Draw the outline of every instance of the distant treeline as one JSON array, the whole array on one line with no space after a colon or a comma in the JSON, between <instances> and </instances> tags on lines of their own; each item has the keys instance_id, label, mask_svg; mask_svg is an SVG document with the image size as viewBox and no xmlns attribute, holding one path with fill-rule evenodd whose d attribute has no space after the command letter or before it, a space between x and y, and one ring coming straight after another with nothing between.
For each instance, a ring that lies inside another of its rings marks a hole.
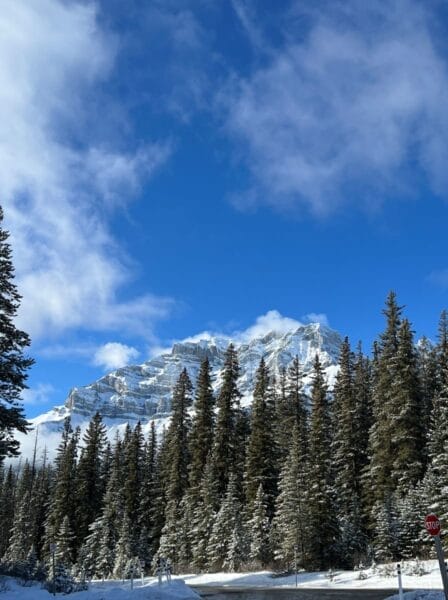
<instances>
[{"instance_id":1,"label":"distant treeline","mask_svg":"<svg viewBox=\"0 0 448 600\"><path fill-rule=\"evenodd\" d=\"M428 557L432 549L422 522L426 513L433 509L448 527L448 317L442 312L436 346L423 338L416 346L411 326L392 292L385 305L386 327L374 345L371 359L365 356L360 347L353 353L347 338L342 343L337 380L330 396L319 356L315 358L309 395L304 394L302 369L297 358L274 379L263 359L257 368L251 410L241 408L238 381L240 375L237 352L231 344L227 350L221 388L214 397L208 360L203 361L193 395L188 372L184 368L172 393L172 419L163 437L158 441L153 424L148 440L143 435L140 423L109 444L100 415L96 413L83 437L66 421L54 464L43 461L26 462L19 471L5 469L0 478L0 554L4 571L13 572L43 571L50 562L50 543L56 542L56 563L72 571L98 577L127 576L135 563L152 573L159 556L169 558L176 572L292 568L295 554L300 567L308 570L341 568L412 557Z\"/></svg>"}]
</instances>

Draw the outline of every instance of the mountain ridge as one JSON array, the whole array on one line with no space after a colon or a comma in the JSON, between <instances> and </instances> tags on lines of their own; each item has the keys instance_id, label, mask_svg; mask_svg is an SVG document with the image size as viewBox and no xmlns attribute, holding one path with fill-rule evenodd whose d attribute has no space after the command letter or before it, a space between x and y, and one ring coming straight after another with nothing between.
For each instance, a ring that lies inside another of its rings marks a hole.
<instances>
[{"instance_id":1,"label":"mountain ridge","mask_svg":"<svg viewBox=\"0 0 448 600\"><path fill-rule=\"evenodd\" d=\"M138 365L131 365L114 370L88 385L72 388L63 404L31 420L41 439L37 446L41 448L44 442L51 457L54 453L65 416L70 415L74 426L80 426L83 431L92 416L98 411L103 417L111 439L117 431L122 431L128 422L134 423L141 420L144 430L149 429L151 421L155 420L158 431L168 424L170 415L170 400L172 389L182 369L186 368L194 386L202 359L209 358L212 373L214 392L219 390L226 349L230 342L234 344L238 352L241 374L239 382L243 406L250 406L255 374L262 356L274 376L278 377L280 369L289 365L297 355L304 373L304 383L307 388L311 381L311 372L313 361L318 353L331 388L337 371L337 364L342 338L338 332L320 323L311 323L293 328L285 332L273 330L240 339L230 336L200 335L173 343L172 348ZM24 456L29 455L31 436L20 438Z\"/></svg>"}]
</instances>

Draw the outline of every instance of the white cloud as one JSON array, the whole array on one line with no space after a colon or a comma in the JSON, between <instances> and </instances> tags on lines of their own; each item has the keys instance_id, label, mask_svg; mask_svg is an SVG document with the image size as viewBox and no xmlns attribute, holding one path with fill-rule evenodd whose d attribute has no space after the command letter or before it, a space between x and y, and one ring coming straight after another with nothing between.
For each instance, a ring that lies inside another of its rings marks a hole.
<instances>
[{"instance_id":1,"label":"white cloud","mask_svg":"<svg viewBox=\"0 0 448 600\"><path fill-rule=\"evenodd\" d=\"M154 320L166 316L172 301L150 295L122 301L117 293L129 282L132 273L111 235L107 222L108 210L120 204L137 192L143 178L150 176L169 154L169 146L165 143L149 145L132 152L123 153L108 145L106 140L90 139L89 120L94 121L92 97L97 85L107 78L112 68L117 45L98 25L95 4L57 0L8 0L2 4L0 16L0 198L5 210L5 225L10 231L19 288L23 298L18 324L32 334L33 339L57 335L69 329L119 330L125 327L135 333L143 331L149 338ZM102 114L108 114L106 105L101 107ZM75 136L76 143L69 142Z\"/></svg>"},{"instance_id":2,"label":"white cloud","mask_svg":"<svg viewBox=\"0 0 448 600\"><path fill-rule=\"evenodd\" d=\"M253 187L234 198L239 207L266 204L285 210L302 206L319 215L326 214L351 201L366 207L376 206L378 196L390 197L399 192L412 193L420 178L426 179L436 193L446 196L448 189L448 106L442 99L448 97L448 77L446 60L442 57L423 5L410 0L399 0L374 6L354 1L335 4L331 8L306 15L312 21L308 32L303 30L304 19L291 19L292 24L285 32L285 44L270 61L247 78L239 78L221 97L221 106L227 109L227 131L242 145L241 158L248 163ZM294 30L298 20L303 28Z\"/></svg>"},{"instance_id":3,"label":"white cloud","mask_svg":"<svg viewBox=\"0 0 448 600\"><path fill-rule=\"evenodd\" d=\"M313 323L319 323L323 325L328 326L329 324L328 318L326 314L324 313L308 313L303 317L306 322Z\"/></svg>"},{"instance_id":4,"label":"white cloud","mask_svg":"<svg viewBox=\"0 0 448 600\"><path fill-rule=\"evenodd\" d=\"M21 399L25 405L32 405L45 404L49 402L55 392L55 388L51 384L45 383L39 383L38 385L28 389L23 390L21 394Z\"/></svg>"},{"instance_id":5,"label":"white cloud","mask_svg":"<svg viewBox=\"0 0 448 600\"><path fill-rule=\"evenodd\" d=\"M102 367L106 370L118 369L131 363L136 360L139 355L138 349L116 342L109 342L98 348L95 353L93 361L94 365Z\"/></svg>"},{"instance_id":6,"label":"white cloud","mask_svg":"<svg viewBox=\"0 0 448 600\"><path fill-rule=\"evenodd\" d=\"M287 317L282 316L277 310L270 310L264 315L258 317L253 325L241 332L238 332L232 335L233 338L243 342L249 340L254 337L260 337L272 331L279 333L286 333L296 329L304 325L300 321Z\"/></svg>"}]
</instances>

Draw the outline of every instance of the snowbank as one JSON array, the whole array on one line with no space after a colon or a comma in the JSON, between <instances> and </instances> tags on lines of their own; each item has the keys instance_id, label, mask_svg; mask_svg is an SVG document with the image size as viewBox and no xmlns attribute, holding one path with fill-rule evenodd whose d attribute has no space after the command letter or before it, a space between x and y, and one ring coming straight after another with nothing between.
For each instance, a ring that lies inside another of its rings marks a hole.
<instances>
[{"instance_id":1,"label":"snowbank","mask_svg":"<svg viewBox=\"0 0 448 600\"><path fill-rule=\"evenodd\" d=\"M367 568L361 571L350 571L336 570L332 572L298 572L298 588L373 589L397 589L396 563L386 565L378 565L374 568ZM277 576L273 577L271 572L267 571L235 573L214 573L198 575L190 574L180 575L191 587L200 586L248 588L269 588L274 587L291 588L295 587L295 574L282 577ZM411 590L442 590L442 585L441 577L437 560L419 561L411 560L401 562L403 585L404 589Z\"/></svg>"},{"instance_id":2,"label":"snowbank","mask_svg":"<svg viewBox=\"0 0 448 600\"><path fill-rule=\"evenodd\" d=\"M130 590L130 584L128 583L121 585L117 582L93 583L88 591L77 592L66 596L57 593L56 597L63 597L69 600L199 600L199 596L185 584L183 580L178 579L170 584L164 583L160 586L153 581L143 586L136 580L134 590ZM13 579L8 579L7 584L10 589L4 592L0 592L0 600L51 600L52 594L38 586L25 587L19 586Z\"/></svg>"}]
</instances>

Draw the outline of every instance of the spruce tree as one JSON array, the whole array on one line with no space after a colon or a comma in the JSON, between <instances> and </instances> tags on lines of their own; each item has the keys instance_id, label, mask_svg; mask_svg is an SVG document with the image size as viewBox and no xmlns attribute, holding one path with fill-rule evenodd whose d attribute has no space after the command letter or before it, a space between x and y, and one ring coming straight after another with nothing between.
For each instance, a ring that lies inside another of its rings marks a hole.
<instances>
[{"instance_id":1,"label":"spruce tree","mask_svg":"<svg viewBox=\"0 0 448 600\"><path fill-rule=\"evenodd\" d=\"M27 433L29 429L20 402L20 396L22 392L26 388L27 372L35 361L25 355L24 351L30 344L29 336L15 326L15 319L20 303L21 297L14 282L14 271L11 248L8 242L9 232L2 228L3 216L3 211L0 206L0 465L7 456L18 456L19 443L14 437L16 431Z\"/></svg>"},{"instance_id":2,"label":"spruce tree","mask_svg":"<svg viewBox=\"0 0 448 600\"><path fill-rule=\"evenodd\" d=\"M191 427L191 419L188 410L190 408L192 401L191 397L192 385L186 369L183 369L180 375L173 391L172 406L172 416L170 425L167 434L167 473L168 477L167 488L167 499L180 502L188 486L188 471L189 463L188 438Z\"/></svg>"},{"instance_id":3,"label":"spruce tree","mask_svg":"<svg viewBox=\"0 0 448 600\"><path fill-rule=\"evenodd\" d=\"M216 482L217 498L223 498L228 485L230 474L234 469L237 458L235 449L236 437L235 433L237 414L239 407L240 394L237 383L240 371L237 354L233 344L230 344L226 352L222 380L222 385L217 398L217 417L212 452L212 463L213 475Z\"/></svg>"},{"instance_id":4,"label":"spruce tree","mask_svg":"<svg viewBox=\"0 0 448 600\"><path fill-rule=\"evenodd\" d=\"M166 455L163 459L167 461L165 468L168 478L166 485L166 498L165 523L163 527L160 542L159 554L169 558L174 563L178 562L180 555L180 546L182 542L180 537L179 526L183 513L181 502L188 487L188 471L189 463L188 440L191 425L188 410L191 404L191 397L192 385L185 368L180 375L173 392L172 407L172 419L167 433L166 446Z\"/></svg>"},{"instance_id":5,"label":"spruce tree","mask_svg":"<svg viewBox=\"0 0 448 600\"><path fill-rule=\"evenodd\" d=\"M252 504L255 500L260 485L262 486L268 505L268 515L272 518L277 490L276 449L276 442L274 438L275 428L274 420L275 416L269 373L265 361L262 357L256 374L251 416L251 428L247 451L245 481L246 501L250 510Z\"/></svg>"},{"instance_id":6,"label":"spruce tree","mask_svg":"<svg viewBox=\"0 0 448 600\"><path fill-rule=\"evenodd\" d=\"M425 416L421 396L418 377L417 360L412 331L408 319L403 319L398 332L398 345L395 360L395 375L391 391L393 400L390 417L392 430L392 470L391 475L393 487L402 498L412 489L423 476L425 439L424 422Z\"/></svg>"},{"instance_id":7,"label":"spruce tree","mask_svg":"<svg viewBox=\"0 0 448 600\"><path fill-rule=\"evenodd\" d=\"M154 420L152 421L149 439L145 446L143 463L142 482L140 493L140 499L138 513L138 523L140 532L138 543L138 556L145 566L145 570L149 568L152 562L154 546L153 530L154 528L154 511L157 501L156 474L156 464L157 442Z\"/></svg>"},{"instance_id":8,"label":"spruce tree","mask_svg":"<svg viewBox=\"0 0 448 600\"><path fill-rule=\"evenodd\" d=\"M249 551L249 540L242 521L242 506L239 499L237 490L236 479L234 475L230 474L229 482L227 488L226 493L218 513L210 536L208 548L209 563L211 570L237 570L247 558Z\"/></svg>"},{"instance_id":9,"label":"spruce tree","mask_svg":"<svg viewBox=\"0 0 448 600\"><path fill-rule=\"evenodd\" d=\"M56 546L55 559L67 567L71 567L74 561L75 536L70 523L68 516L65 516L60 526L55 538Z\"/></svg>"},{"instance_id":10,"label":"spruce tree","mask_svg":"<svg viewBox=\"0 0 448 600\"><path fill-rule=\"evenodd\" d=\"M124 579L128 577L129 573L128 570L129 562L133 557L133 536L131 530L131 522L128 514L126 512L121 524L121 525L115 551L115 560L113 573L115 577Z\"/></svg>"},{"instance_id":11,"label":"spruce tree","mask_svg":"<svg viewBox=\"0 0 448 600\"><path fill-rule=\"evenodd\" d=\"M446 313L443 311L439 327L438 356L438 373L437 388L432 407L429 426L430 436L428 437L427 450L429 461L428 471L426 477L426 486L430 495L432 504L431 509L437 513L442 522L447 522L448 514L448 397L448 337L446 317Z\"/></svg>"},{"instance_id":12,"label":"spruce tree","mask_svg":"<svg viewBox=\"0 0 448 600\"><path fill-rule=\"evenodd\" d=\"M309 491L308 496L310 521L313 525L314 534L310 541L310 564L313 568L322 569L334 566L337 547L338 535L334 503L331 487L330 450L330 419L327 387L322 367L317 354L313 366L313 376L311 394L311 412L309 458Z\"/></svg>"},{"instance_id":13,"label":"spruce tree","mask_svg":"<svg viewBox=\"0 0 448 600\"><path fill-rule=\"evenodd\" d=\"M279 483L279 494L276 500L276 510L273 523L273 538L275 550L275 558L286 568L292 568L295 554L302 568L307 562L310 534L309 524L308 483L308 455L303 453L304 444L301 439L301 433L296 422L293 429L289 447L289 451L282 468Z\"/></svg>"},{"instance_id":14,"label":"spruce tree","mask_svg":"<svg viewBox=\"0 0 448 600\"><path fill-rule=\"evenodd\" d=\"M3 558L12 568L21 561L24 561L32 546L32 526L30 496L30 491L26 491L24 495L20 497L20 499L16 507L9 540L9 546Z\"/></svg>"},{"instance_id":15,"label":"spruce tree","mask_svg":"<svg viewBox=\"0 0 448 600\"><path fill-rule=\"evenodd\" d=\"M16 502L15 492L16 488L16 478L11 465L3 479L0 495L0 558L3 557L8 547L14 519L14 510Z\"/></svg>"},{"instance_id":16,"label":"spruce tree","mask_svg":"<svg viewBox=\"0 0 448 600\"><path fill-rule=\"evenodd\" d=\"M340 531L339 552L343 563L346 567L351 568L360 561L361 555L365 552L366 540L362 524L361 487L360 475L363 466L362 456L365 451L365 442L359 435L363 420L363 406L357 402L355 383L354 360L348 338L344 339L340 353L339 368L333 393L333 413L332 468L334 475L334 488L339 530Z\"/></svg>"},{"instance_id":17,"label":"spruce tree","mask_svg":"<svg viewBox=\"0 0 448 600\"><path fill-rule=\"evenodd\" d=\"M63 437L57 452L55 478L49 509L45 525L45 553L48 554L48 550L49 544L54 542L65 516L69 518L70 525L75 522L76 508L76 473L77 463L76 463L79 439L79 427L72 433L69 419L67 420L64 427Z\"/></svg>"},{"instance_id":18,"label":"spruce tree","mask_svg":"<svg viewBox=\"0 0 448 600\"><path fill-rule=\"evenodd\" d=\"M201 365L196 385L195 401L194 405L195 411L192 423L189 439L189 451L191 458L189 470L190 487L195 488L200 484L208 456L211 450L213 441L214 415L214 400L212 388L210 366L208 358L206 358Z\"/></svg>"},{"instance_id":19,"label":"spruce tree","mask_svg":"<svg viewBox=\"0 0 448 600\"><path fill-rule=\"evenodd\" d=\"M398 306L395 292L390 292L386 301L386 307L383 312L386 318L386 328L376 345L374 356L373 385L373 422L369 437L369 451L370 457L369 474L370 496L372 502L378 501L381 506L387 497L391 495L394 489L394 484L392 480L393 462L393 449L392 445L393 429L391 415L395 413L395 400L394 393L396 392L395 381L396 374L399 330L402 318L402 307Z\"/></svg>"},{"instance_id":20,"label":"spruce tree","mask_svg":"<svg viewBox=\"0 0 448 600\"><path fill-rule=\"evenodd\" d=\"M389 562L399 558L399 523L396 498L394 494L387 494L382 501L378 501L375 505L373 513L375 517L375 526L373 540L373 546L375 558L377 562Z\"/></svg>"},{"instance_id":21,"label":"spruce tree","mask_svg":"<svg viewBox=\"0 0 448 600\"><path fill-rule=\"evenodd\" d=\"M250 546L249 557L253 566L260 568L264 568L270 564L272 559L270 531L271 531L271 522L268 513L268 507L262 484L260 483L255 500L254 500L251 513L252 515L247 525L248 533L250 541Z\"/></svg>"},{"instance_id":22,"label":"spruce tree","mask_svg":"<svg viewBox=\"0 0 448 600\"><path fill-rule=\"evenodd\" d=\"M101 415L97 412L92 419L83 437L84 445L78 465L77 471L76 494L76 524L78 543L79 544L85 539L89 531L89 526L99 515L102 503L104 488L104 482L102 476L102 462L106 445L106 429L102 421Z\"/></svg>"},{"instance_id":23,"label":"spruce tree","mask_svg":"<svg viewBox=\"0 0 448 600\"><path fill-rule=\"evenodd\" d=\"M217 497L216 481L213 476L213 471L209 454L205 468L203 477L201 483L199 496L194 506L193 511L191 527L192 531L192 566L200 572L206 570L209 564L208 546L216 517L215 507L220 503Z\"/></svg>"}]
</instances>

